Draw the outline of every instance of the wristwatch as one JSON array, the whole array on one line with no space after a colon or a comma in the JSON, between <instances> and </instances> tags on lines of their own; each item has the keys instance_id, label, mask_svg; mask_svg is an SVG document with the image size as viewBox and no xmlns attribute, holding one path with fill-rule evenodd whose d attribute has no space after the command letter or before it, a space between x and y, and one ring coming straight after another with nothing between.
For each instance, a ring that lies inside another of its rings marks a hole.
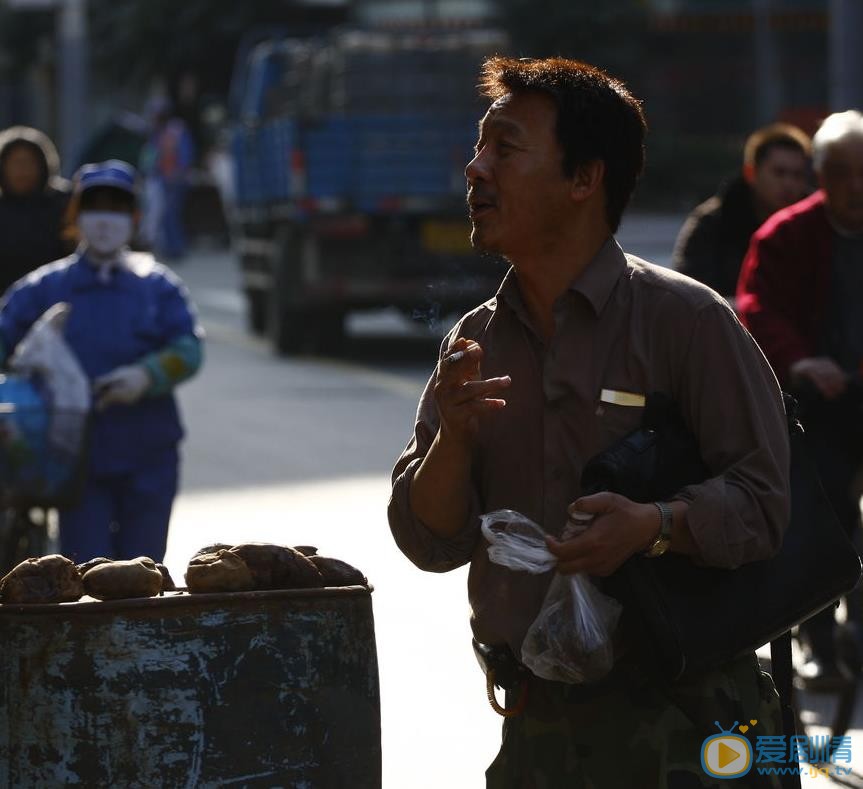
<instances>
[{"instance_id":1,"label":"wristwatch","mask_svg":"<svg viewBox=\"0 0 863 789\"><path fill-rule=\"evenodd\" d=\"M657 558L667 552L670 547L673 515L669 504L662 502L653 502L660 512L661 520L661 524L659 533L649 546L641 554L648 558Z\"/></svg>"}]
</instances>

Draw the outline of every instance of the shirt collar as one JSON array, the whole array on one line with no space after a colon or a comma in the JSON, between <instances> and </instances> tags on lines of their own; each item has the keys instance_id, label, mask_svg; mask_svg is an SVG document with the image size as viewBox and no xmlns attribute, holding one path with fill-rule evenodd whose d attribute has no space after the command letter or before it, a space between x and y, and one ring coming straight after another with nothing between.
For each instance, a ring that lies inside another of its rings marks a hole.
<instances>
[{"instance_id":1,"label":"shirt collar","mask_svg":"<svg viewBox=\"0 0 863 789\"><path fill-rule=\"evenodd\" d=\"M122 252L117 262L112 265L107 277L100 275L100 267L92 263L87 257L86 251L80 247L77 251L77 259L72 264L72 281L74 286L83 289L97 287L125 287L129 272L126 263L126 251Z\"/></svg>"},{"instance_id":2,"label":"shirt collar","mask_svg":"<svg viewBox=\"0 0 863 789\"><path fill-rule=\"evenodd\" d=\"M581 273L577 276L569 286L569 290L582 294L592 307L597 316L603 311L618 280L626 268L626 258L622 249L613 236L609 236L607 240Z\"/></svg>"},{"instance_id":3,"label":"shirt collar","mask_svg":"<svg viewBox=\"0 0 863 789\"><path fill-rule=\"evenodd\" d=\"M523 306L516 273L514 268L510 266L505 275L496 293L496 303L504 302L513 309L516 309Z\"/></svg>"},{"instance_id":4,"label":"shirt collar","mask_svg":"<svg viewBox=\"0 0 863 789\"><path fill-rule=\"evenodd\" d=\"M618 280L626 268L626 257L622 249L612 235L607 240L581 273L570 284L568 290L582 295L591 306L597 316L602 312ZM522 299L515 270L511 267L506 274L496 294L498 303L502 301L519 315L526 316L526 309Z\"/></svg>"}]
</instances>

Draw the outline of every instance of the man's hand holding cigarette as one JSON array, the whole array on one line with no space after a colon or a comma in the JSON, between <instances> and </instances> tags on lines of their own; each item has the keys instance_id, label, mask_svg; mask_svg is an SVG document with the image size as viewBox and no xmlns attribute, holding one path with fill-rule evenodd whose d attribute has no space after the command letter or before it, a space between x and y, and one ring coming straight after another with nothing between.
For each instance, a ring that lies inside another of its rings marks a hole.
<instances>
[{"instance_id":1,"label":"man's hand holding cigarette","mask_svg":"<svg viewBox=\"0 0 863 789\"><path fill-rule=\"evenodd\" d=\"M506 407L506 402L501 396L511 384L510 376L482 380L481 375L482 347L475 341L459 337L439 361L434 388L434 395L440 419L440 428L427 454L416 471L410 489L411 507L416 515L429 530L443 538L452 538L463 528L471 496L471 468L474 446L479 430L479 418Z\"/></svg>"},{"instance_id":2,"label":"man's hand holding cigarette","mask_svg":"<svg viewBox=\"0 0 863 789\"><path fill-rule=\"evenodd\" d=\"M477 435L480 416L504 408L507 402L501 396L512 382L509 376L487 379L481 379L482 348L476 341L460 337L452 345L439 364L434 393L441 421L441 438L466 447L472 445Z\"/></svg>"}]
</instances>

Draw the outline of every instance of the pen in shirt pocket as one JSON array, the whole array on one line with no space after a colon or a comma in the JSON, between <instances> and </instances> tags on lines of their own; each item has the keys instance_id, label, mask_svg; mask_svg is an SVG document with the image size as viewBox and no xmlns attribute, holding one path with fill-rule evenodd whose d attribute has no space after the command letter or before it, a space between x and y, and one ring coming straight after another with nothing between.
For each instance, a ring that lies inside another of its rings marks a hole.
<instances>
[{"instance_id":1,"label":"pen in shirt pocket","mask_svg":"<svg viewBox=\"0 0 863 789\"><path fill-rule=\"evenodd\" d=\"M612 404L627 407L644 407L646 403L646 398L644 394L612 389L602 389L600 393L600 403Z\"/></svg>"}]
</instances>

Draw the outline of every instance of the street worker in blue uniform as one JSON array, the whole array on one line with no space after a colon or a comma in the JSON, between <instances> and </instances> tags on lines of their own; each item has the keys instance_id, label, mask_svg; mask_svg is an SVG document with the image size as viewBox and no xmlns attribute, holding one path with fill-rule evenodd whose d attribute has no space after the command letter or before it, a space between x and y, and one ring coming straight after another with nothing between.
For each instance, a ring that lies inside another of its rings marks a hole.
<instances>
[{"instance_id":1,"label":"street worker in blue uniform","mask_svg":"<svg viewBox=\"0 0 863 789\"><path fill-rule=\"evenodd\" d=\"M42 267L13 284L0 306L0 363L5 362L36 320L58 301L72 305L64 336L93 385L94 408L87 475L83 496L76 507L60 511L61 552L80 563L98 555L121 559L144 555L158 561L163 559L172 504L178 486L178 446L184 432L172 390L199 370L202 358L202 334L184 284L172 272L148 255L128 251L137 220L136 173L126 162L113 161L84 165L77 175L71 210L82 238L75 254Z\"/></svg>"}]
</instances>

